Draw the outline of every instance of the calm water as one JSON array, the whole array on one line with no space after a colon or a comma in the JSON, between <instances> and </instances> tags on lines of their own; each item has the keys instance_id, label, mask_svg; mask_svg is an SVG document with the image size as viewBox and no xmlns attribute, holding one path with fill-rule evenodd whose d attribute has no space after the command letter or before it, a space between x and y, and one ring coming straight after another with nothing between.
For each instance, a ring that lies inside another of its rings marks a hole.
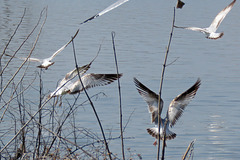
<instances>
[{"instance_id":1,"label":"calm water","mask_svg":"<svg viewBox=\"0 0 240 160\"><path fill-rule=\"evenodd\" d=\"M194 151L194 159L240 159L240 152L240 127L239 117L240 111L239 107L240 101L240 46L239 29L240 25L239 8L240 3L236 2L232 10L226 17L219 29L225 33L223 38L215 41L206 39L203 34L186 30L175 29L168 59L168 64L178 58L176 62L166 68L162 97L165 103L163 114L166 112L168 105L173 98L187 89L200 77L202 84L195 98L186 109L179 121L172 130L177 134L176 139L167 142L166 159L180 159L191 140L196 139ZM116 73L111 40L111 32L116 31L116 46L118 57L119 69L124 75L121 79L122 100L124 124L126 124L130 116L131 116L124 135L132 138L125 140L125 147L130 148L133 153L142 155L143 159L156 159L157 148L152 145L155 139L147 134L146 128L153 126L150 122L150 116L147 110L147 106L137 92L131 78L136 77L153 91L158 92L162 66L171 28L173 11L176 1L166 1L152 0L144 1L130 0L130 1L116 9L80 27L80 32L76 38L75 43L79 65L87 64L96 54L100 43L104 40L100 54L88 72L101 73ZM79 27L79 23L95 14L111 4L113 0L106 0L102 1L74 0L70 2L60 0L40 1L14 1L1 0L0 5L0 46L2 51L19 21L25 7L27 9L24 21L9 47L8 54L12 54L19 46L35 25L42 9L48 5L48 17L37 45L32 57L44 58L49 56L67 42ZM187 1L183 9L176 11L176 25L206 27L210 24L218 12L231 2L230 0L207 0L203 1ZM97 92L104 92L108 97L102 97L94 103L107 135L111 132L111 136L116 138L119 134L118 101L117 83L105 87L95 88L89 91L90 96ZM71 45L54 59L56 63L46 71L43 72L44 94L54 90L58 81L68 72L74 68L72 49ZM100 131L90 106L86 106L76 112L78 126L90 128L101 136ZM37 34L37 30L17 55L24 57L29 53ZM22 61L16 60L7 67L8 76L14 73ZM34 73L38 70L35 63L30 63L27 76L30 82L34 77ZM120 154L120 140L113 140L110 145L110 151ZM24 98L38 102L37 94L29 91ZM68 95L63 98L71 100L72 96ZM10 57L3 57L3 62L7 61ZM80 100L86 100L83 94ZM38 87L38 81L33 86Z\"/></svg>"}]
</instances>

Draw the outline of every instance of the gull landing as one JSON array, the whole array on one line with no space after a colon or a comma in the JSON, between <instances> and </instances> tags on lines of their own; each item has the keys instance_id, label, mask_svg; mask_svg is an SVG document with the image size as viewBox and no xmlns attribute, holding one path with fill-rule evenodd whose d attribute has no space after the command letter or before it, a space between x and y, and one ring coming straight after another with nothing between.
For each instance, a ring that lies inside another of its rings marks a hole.
<instances>
[{"instance_id":1,"label":"gull landing","mask_svg":"<svg viewBox=\"0 0 240 160\"><path fill-rule=\"evenodd\" d=\"M170 131L169 127L173 127L183 113L183 112L186 107L195 96L198 89L199 89L201 82L199 78L194 85L184 92L173 99L170 104L168 108L167 115L163 120L161 117L160 131L159 135L158 128L158 95L154 92L149 89L135 78L134 77L134 82L140 95L141 95L143 99L147 102L148 106L148 110L151 115L151 122L155 124L155 127L151 128L148 128L147 131L151 136L156 138L157 139L158 139L160 135L160 139L162 139L164 135L163 134L164 123L165 123L167 119L168 119L166 127L166 139L169 140L173 139L176 137L176 133ZM160 115L163 107L163 101L161 98L160 103ZM154 145L158 144L156 140L153 144Z\"/></svg>"}]
</instances>

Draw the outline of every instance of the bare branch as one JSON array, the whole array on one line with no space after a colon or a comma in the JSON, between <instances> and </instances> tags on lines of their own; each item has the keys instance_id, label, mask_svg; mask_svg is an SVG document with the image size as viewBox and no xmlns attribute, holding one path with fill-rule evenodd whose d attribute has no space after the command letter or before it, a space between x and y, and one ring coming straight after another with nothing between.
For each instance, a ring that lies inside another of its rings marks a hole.
<instances>
[{"instance_id":1,"label":"bare branch","mask_svg":"<svg viewBox=\"0 0 240 160\"><path fill-rule=\"evenodd\" d=\"M160 115L162 111L161 104L160 105L161 97L162 89L164 76L167 60L170 47L173 33L175 20L175 8L174 6L174 10L173 19L172 26L170 35L169 40L168 46L165 54L164 64L163 65L161 78L160 87L158 99L158 133L160 134L160 125L164 126L163 125L161 119L161 115ZM160 135L158 137L158 145L157 160L159 160L160 156ZM162 159L164 159L164 154L161 156L163 156ZM167 127L164 127L164 131L166 128ZM165 146L166 145L163 145L163 149ZM168 121L167 119L166 121Z\"/></svg>"},{"instance_id":2,"label":"bare branch","mask_svg":"<svg viewBox=\"0 0 240 160\"><path fill-rule=\"evenodd\" d=\"M29 57L30 57L32 53L35 48L39 38L44 25L46 21L47 16L47 12L46 10L46 15L41 27L36 39L32 48L27 58L26 59L20 66L17 70L12 77L5 86L1 93L0 94L0 98L4 92L9 85L21 69L26 62L27 62ZM7 67L7 63L5 67L0 74L1 75L6 67ZM40 17L41 19L41 16Z\"/></svg>"},{"instance_id":3,"label":"bare branch","mask_svg":"<svg viewBox=\"0 0 240 160\"><path fill-rule=\"evenodd\" d=\"M194 156L192 155L194 148L194 144L196 140L196 139L192 141L189 145L185 153L182 158L182 160L185 160L187 157L188 155L188 160L189 160L191 156Z\"/></svg>"},{"instance_id":4,"label":"bare branch","mask_svg":"<svg viewBox=\"0 0 240 160\"><path fill-rule=\"evenodd\" d=\"M81 79L81 75L80 77L77 61L76 54L75 55L74 41L72 41L73 47L74 58L75 62L76 68L78 71L78 77L81 84L83 88L84 92L86 95L90 103L96 117L99 125L100 126L100 130L101 130L105 145L106 149L108 153L108 155L110 159L111 160L112 160L111 156L111 152L110 152L108 144L106 140L103 128L100 120L93 104L85 88Z\"/></svg>"},{"instance_id":5,"label":"bare branch","mask_svg":"<svg viewBox=\"0 0 240 160\"><path fill-rule=\"evenodd\" d=\"M123 160L125 160L124 147L123 132L122 117L122 110L121 95L121 89L120 84L120 80L119 78L117 79L118 83L119 99L119 108L120 112L119 110L120 122L120 130L121 134L120 132L121 137L122 155ZM114 55L115 62L117 75L119 75L118 66L116 53L115 44L114 37L115 39L115 32L113 32L111 33L112 37L112 40Z\"/></svg>"}]
</instances>

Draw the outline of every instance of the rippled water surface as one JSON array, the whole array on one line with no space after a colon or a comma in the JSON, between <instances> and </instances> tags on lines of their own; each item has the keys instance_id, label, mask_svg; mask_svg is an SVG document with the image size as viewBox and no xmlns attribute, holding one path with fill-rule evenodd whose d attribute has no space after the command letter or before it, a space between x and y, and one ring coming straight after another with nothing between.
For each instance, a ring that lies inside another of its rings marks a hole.
<instances>
[{"instance_id":1,"label":"rippled water surface","mask_svg":"<svg viewBox=\"0 0 240 160\"><path fill-rule=\"evenodd\" d=\"M163 111L164 116L171 100L191 86L196 81L198 77L202 79L202 84L196 96L186 109L183 115L172 130L178 135L175 139L167 142L166 159L180 159L189 143L195 138L194 159L240 159L240 153L240 121L240 98L240 33L239 2L237 1L231 12L225 18L218 30L224 31L224 35L221 39L215 40L206 39L202 33L179 29L175 28L168 59L168 64L175 62L166 68L162 97L165 103ZM121 79L122 103L124 124L128 123L124 135L127 139L125 141L125 149L130 148L133 153L140 154L145 159L156 159L157 148L152 145L154 139L146 132L146 128L153 126L150 122L150 116L147 109L147 105L138 94L132 81L133 76L154 91L158 93L161 72L172 23L173 9L177 1L147 0L130 0L129 2L106 14L80 26L80 32L74 41L79 65L87 64L96 54L100 45L103 41L101 52L88 72L101 73L116 73L110 32L115 31L116 35L115 40L119 69L124 74ZM44 58L49 56L67 42L79 27L79 23L92 16L114 2L113 0L96 1L81 0L65 1L61 0L39 1L33 1L1 0L0 5L0 47L2 51L23 15L24 8L26 8L26 14L21 26L9 46L7 53L12 54L17 50L21 43L34 27L43 8L48 6L48 12L47 19L32 57ZM219 0L189 1L185 0L186 4L182 10L176 10L176 26L189 26L208 27L217 13L230 3L230 0ZM88 91L90 95L103 91L108 97L103 96L95 102L95 106L107 135L111 132L113 138L119 136L119 106L117 82L108 86L96 88ZM56 88L57 83L64 75L75 67L73 58L72 45L70 45L54 59L55 64L42 73L44 88L44 93L48 93ZM101 136L99 128L89 104L77 111L77 124L82 127L90 128ZM40 26L36 30L17 55L21 57L26 57L31 49ZM39 70L36 63L31 62L26 77L30 81ZM6 70L11 76L23 61L15 59ZM120 154L120 140L113 140L110 144L110 151ZM27 92L25 98L36 102L38 98L38 93ZM9 57L4 56L1 63L6 63ZM72 95L67 95L63 97L71 101ZM80 101L86 100L85 95L81 94ZM40 83L36 82L35 87Z\"/></svg>"}]
</instances>

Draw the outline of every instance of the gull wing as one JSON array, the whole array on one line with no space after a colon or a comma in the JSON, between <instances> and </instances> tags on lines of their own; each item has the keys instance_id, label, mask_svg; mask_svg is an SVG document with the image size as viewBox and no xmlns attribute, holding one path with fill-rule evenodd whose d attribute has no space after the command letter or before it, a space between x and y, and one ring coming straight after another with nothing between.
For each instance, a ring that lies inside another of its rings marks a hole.
<instances>
[{"instance_id":1,"label":"gull wing","mask_svg":"<svg viewBox=\"0 0 240 160\"><path fill-rule=\"evenodd\" d=\"M194 97L199 87L200 87L201 81L199 78L194 85L190 88L172 100L169 106L168 111L168 116L170 124L171 128L181 116L185 108Z\"/></svg>"},{"instance_id":2,"label":"gull wing","mask_svg":"<svg viewBox=\"0 0 240 160\"><path fill-rule=\"evenodd\" d=\"M135 85L136 86L139 93L146 102L147 102L148 106L149 113L153 114L152 115L151 120L152 124L154 122L158 123L157 117L158 113L158 95L154 92L152 91L140 82L134 77L134 81ZM161 98L161 111L163 107L163 101Z\"/></svg>"},{"instance_id":3,"label":"gull wing","mask_svg":"<svg viewBox=\"0 0 240 160\"><path fill-rule=\"evenodd\" d=\"M56 90L55 88L55 92L54 90L50 95L51 98L53 95L53 97L60 96L66 94L69 89L73 84L74 83L70 80L66 80L63 84L58 86Z\"/></svg>"},{"instance_id":4,"label":"gull wing","mask_svg":"<svg viewBox=\"0 0 240 160\"><path fill-rule=\"evenodd\" d=\"M61 81L58 85L57 89L51 93L51 96L57 96L62 95L67 93L67 92L73 84L72 79L77 76L77 70L75 67L75 69L67 73L66 75ZM90 67L89 64L78 68L78 69L80 76L86 72Z\"/></svg>"},{"instance_id":5,"label":"gull wing","mask_svg":"<svg viewBox=\"0 0 240 160\"><path fill-rule=\"evenodd\" d=\"M89 73L91 74L87 74L81 77L81 79L85 89L87 89L98 86L103 86L109 84L113 82L122 76L122 74L99 74ZM69 91L69 94L73 94L78 93L84 90L81 84L80 80L77 80L72 86Z\"/></svg>"},{"instance_id":6,"label":"gull wing","mask_svg":"<svg viewBox=\"0 0 240 160\"><path fill-rule=\"evenodd\" d=\"M193 27L185 27L173 26L176 28L189 29L187 30L197 31L205 33L206 31L206 29L205 28Z\"/></svg>"},{"instance_id":7,"label":"gull wing","mask_svg":"<svg viewBox=\"0 0 240 160\"><path fill-rule=\"evenodd\" d=\"M61 86L68 81L73 79L74 78L78 75L77 70L76 68L66 74L65 76L61 81L58 86ZM89 64L79 67L78 66L78 70L81 77L90 67L90 65Z\"/></svg>"},{"instance_id":8,"label":"gull wing","mask_svg":"<svg viewBox=\"0 0 240 160\"><path fill-rule=\"evenodd\" d=\"M114 9L119 6L128 1L129 0L118 0L118 1L108 7L99 13L98 12L98 16L100 16Z\"/></svg>"},{"instance_id":9,"label":"gull wing","mask_svg":"<svg viewBox=\"0 0 240 160\"><path fill-rule=\"evenodd\" d=\"M80 76L82 76L85 72L86 74L86 72L90 67L90 65L88 64L80 67L78 67L78 69L75 68L75 69L67 73L64 78L65 80L72 79L78 75L78 74L77 69L79 71Z\"/></svg>"},{"instance_id":10,"label":"gull wing","mask_svg":"<svg viewBox=\"0 0 240 160\"><path fill-rule=\"evenodd\" d=\"M108 7L97 14L93 16L81 23L80 24L80 25L85 23L96 18L97 17L98 17L112 10L128 1L129 0L118 0L118 1L114 3Z\"/></svg>"},{"instance_id":11,"label":"gull wing","mask_svg":"<svg viewBox=\"0 0 240 160\"><path fill-rule=\"evenodd\" d=\"M215 32L216 32L216 31L223 20L228 13L229 13L236 1L237 0L233 0L230 4L221 11L220 11L212 22L210 26L208 28L210 31Z\"/></svg>"},{"instance_id":12,"label":"gull wing","mask_svg":"<svg viewBox=\"0 0 240 160\"><path fill-rule=\"evenodd\" d=\"M36 58L20 58L18 59L26 60L27 59L29 61L38 62L42 63L43 61L43 60Z\"/></svg>"},{"instance_id":13,"label":"gull wing","mask_svg":"<svg viewBox=\"0 0 240 160\"><path fill-rule=\"evenodd\" d=\"M41 59L35 58L28 58L18 57L7 54L4 55L14 58L17 58L22 60L26 60L27 58L27 61L40 62L40 63L43 62Z\"/></svg>"},{"instance_id":14,"label":"gull wing","mask_svg":"<svg viewBox=\"0 0 240 160\"><path fill-rule=\"evenodd\" d=\"M75 34L71 39L71 40L64 45L54 53L53 54L51 57L47 58L48 61L50 61L63 50L68 46L77 35L79 31L79 29L78 29Z\"/></svg>"},{"instance_id":15,"label":"gull wing","mask_svg":"<svg viewBox=\"0 0 240 160\"><path fill-rule=\"evenodd\" d=\"M82 66L77 69L76 68L66 74L65 76L61 81L58 86L58 88L52 93L55 93L57 89L58 93L57 91L56 95L58 95L65 94L67 90L68 92L70 88L74 84L70 81L78 75L78 71L80 75L81 76L86 73L86 72L90 67L93 62L97 57L101 49L101 44L100 46L96 56L93 59L89 64ZM59 90L60 86L62 88Z\"/></svg>"},{"instance_id":16,"label":"gull wing","mask_svg":"<svg viewBox=\"0 0 240 160\"><path fill-rule=\"evenodd\" d=\"M79 71L81 77L85 72L86 74L86 72L90 67L91 65L97 57L100 52L101 48L101 44L100 46L96 56L94 57L90 63L81 67L78 67L78 71ZM70 79L74 78L77 74L77 70L75 67L75 69L67 73L65 77L62 81L69 79Z\"/></svg>"}]
</instances>

